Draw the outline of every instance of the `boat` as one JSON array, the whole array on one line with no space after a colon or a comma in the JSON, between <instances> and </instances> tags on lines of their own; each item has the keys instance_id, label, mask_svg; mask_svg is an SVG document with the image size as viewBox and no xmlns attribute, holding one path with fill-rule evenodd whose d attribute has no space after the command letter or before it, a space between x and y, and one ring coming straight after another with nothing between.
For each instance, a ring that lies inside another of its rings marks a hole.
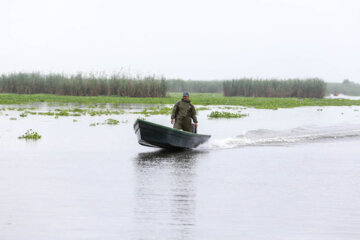
<instances>
[{"instance_id":1,"label":"boat","mask_svg":"<svg viewBox=\"0 0 360 240\"><path fill-rule=\"evenodd\" d=\"M139 119L137 119L134 124L134 129L138 139L138 143L144 146L178 150L185 149L190 149L195 148L209 140L211 136L184 131L168 127L147 121Z\"/></svg>"}]
</instances>

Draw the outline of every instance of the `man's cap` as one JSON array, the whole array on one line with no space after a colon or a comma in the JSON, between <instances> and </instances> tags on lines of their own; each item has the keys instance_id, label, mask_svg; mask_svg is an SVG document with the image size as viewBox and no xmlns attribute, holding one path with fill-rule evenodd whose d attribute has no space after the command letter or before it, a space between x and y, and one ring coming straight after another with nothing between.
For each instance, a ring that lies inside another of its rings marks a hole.
<instances>
[{"instance_id":1,"label":"man's cap","mask_svg":"<svg viewBox=\"0 0 360 240\"><path fill-rule=\"evenodd\" d=\"M183 96L189 96L189 92L188 91L184 91L186 92L183 92Z\"/></svg>"}]
</instances>

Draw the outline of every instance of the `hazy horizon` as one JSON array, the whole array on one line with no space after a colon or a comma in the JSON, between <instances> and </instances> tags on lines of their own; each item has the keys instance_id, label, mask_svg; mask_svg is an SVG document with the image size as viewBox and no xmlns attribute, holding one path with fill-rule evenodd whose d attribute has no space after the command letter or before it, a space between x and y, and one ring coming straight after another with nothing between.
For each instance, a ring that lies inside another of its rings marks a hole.
<instances>
[{"instance_id":1,"label":"hazy horizon","mask_svg":"<svg viewBox=\"0 0 360 240\"><path fill-rule=\"evenodd\" d=\"M0 25L2 32L0 39L0 73L23 72L59 73L70 74L96 72L123 72L133 74L164 76L169 79L200 80L219 80L239 78L260 78L264 79L277 78L320 78L327 82L342 82L345 78L360 84L360 70L358 66L360 59L360 2L353 0L307 0L301 1L281 0L207 1L203 0L175 2L160 0L149 1L141 0L125 1L105 0L52 1L40 0L28 1L22 0L6 1L0 3L3 12L0 16Z\"/></svg>"}]
</instances>

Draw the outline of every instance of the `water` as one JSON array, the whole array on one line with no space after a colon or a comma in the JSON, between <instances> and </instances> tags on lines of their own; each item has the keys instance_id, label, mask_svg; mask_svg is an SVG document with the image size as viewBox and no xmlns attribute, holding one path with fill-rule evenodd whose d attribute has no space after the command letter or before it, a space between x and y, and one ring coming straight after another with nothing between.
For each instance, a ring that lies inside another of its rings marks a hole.
<instances>
[{"instance_id":1,"label":"water","mask_svg":"<svg viewBox=\"0 0 360 240\"><path fill-rule=\"evenodd\" d=\"M272 110L241 109L250 116L242 119L208 120L209 111L199 112L199 132L212 134L212 140L195 150L174 153L138 146L132 127L137 115L68 117L30 116L20 119L18 111L1 111L0 122L0 240L37 239L186 239L360 239L360 147L360 107L302 107L304 108ZM16 139L30 127L42 135L42 139L35 142ZM116 126L102 125L90 128L89 123L105 121L108 117L130 121ZM147 120L170 126L169 116L151 116ZM18 117L15 122L8 119L13 116Z\"/></svg>"},{"instance_id":2,"label":"water","mask_svg":"<svg viewBox=\"0 0 360 240\"><path fill-rule=\"evenodd\" d=\"M360 100L360 96L352 96L341 94L339 94L336 96L332 94L330 95L325 98L336 99L345 99L356 100Z\"/></svg>"}]
</instances>

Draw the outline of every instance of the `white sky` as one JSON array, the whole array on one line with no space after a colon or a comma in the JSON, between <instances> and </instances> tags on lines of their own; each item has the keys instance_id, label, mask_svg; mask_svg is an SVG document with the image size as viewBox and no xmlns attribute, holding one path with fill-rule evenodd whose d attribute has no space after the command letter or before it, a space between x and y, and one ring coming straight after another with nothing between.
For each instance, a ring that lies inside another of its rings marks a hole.
<instances>
[{"instance_id":1,"label":"white sky","mask_svg":"<svg viewBox=\"0 0 360 240\"><path fill-rule=\"evenodd\" d=\"M341 81L346 78L360 83L360 0L183 0L179 1L163 0L0 0L0 73L20 71L62 72L67 73L104 71L108 73L122 71L134 73L163 75L168 78L196 79L200 80L225 79L244 77L265 78L292 78L319 77L327 81Z\"/></svg>"}]
</instances>

